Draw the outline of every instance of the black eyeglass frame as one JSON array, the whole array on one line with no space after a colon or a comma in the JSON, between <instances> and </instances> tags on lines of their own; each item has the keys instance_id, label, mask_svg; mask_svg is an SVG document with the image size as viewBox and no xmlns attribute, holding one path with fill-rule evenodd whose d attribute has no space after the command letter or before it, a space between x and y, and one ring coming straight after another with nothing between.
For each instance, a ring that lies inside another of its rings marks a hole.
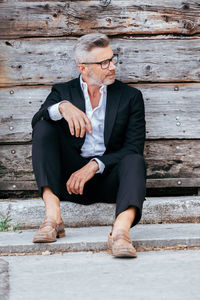
<instances>
[{"instance_id":1,"label":"black eyeglass frame","mask_svg":"<svg viewBox=\"0 0 200 300\"><path fill-rule=\"evenodd\" d=\"M83 62L80 64L96 64L101 65L102 70L103 69L105 69L109 68L111 60L112 62L115 56L117 59L117 60L114 64L116 65L118 62L118 54L115 54L111 57L113 58L108 59L98 62ZM108 66L103 68L102 65L102 63L106 62L107 60L108 62Z\"/></svg>"}]
</instances>

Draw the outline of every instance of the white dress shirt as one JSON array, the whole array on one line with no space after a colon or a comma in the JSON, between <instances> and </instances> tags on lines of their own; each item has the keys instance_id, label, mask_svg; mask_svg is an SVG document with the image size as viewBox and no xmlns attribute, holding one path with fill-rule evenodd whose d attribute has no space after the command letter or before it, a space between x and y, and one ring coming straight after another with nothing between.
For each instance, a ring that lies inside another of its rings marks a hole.
<instances>
[{"instance_id":1,"label":"white dress shirt","mask_svg":"<svg viewBox=\"0 0 200 300\"><path fill-rule=\"evenodd\" d=\"M87 83L82 80L82 76L80 76L80 84L84 95L85 101L85 107L86 111L85 112L87 116L90 120L92 125L92 132L91 134L87 132L86 133L85 139L84 143L81 148L81 156L88 157L98 155L102 155L106 150L104 142L104 125L106 105L107 95L107 85L102 85L99 90L101 94L99 105L93 109L92 108L90 98L88 92L88 88ZM64 100L56 104L55 104L48 108L49 115L52 120L56 121L62 119L62 115L59 110L59 104L67 101ZM98 163L99 167L98 171L95 173L103 173L105 166L103 162L96 158L93 159Z\"/></svg>"}]
</instances>

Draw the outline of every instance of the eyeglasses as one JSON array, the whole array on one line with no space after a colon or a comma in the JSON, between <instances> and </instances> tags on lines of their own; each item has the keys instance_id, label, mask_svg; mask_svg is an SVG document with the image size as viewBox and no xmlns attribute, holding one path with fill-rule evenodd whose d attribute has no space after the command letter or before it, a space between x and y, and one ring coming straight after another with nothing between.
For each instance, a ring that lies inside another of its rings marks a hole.
<instances>
[{"instance_id":1,"label":"eyeglasses","mask_svg":"<svg viewBox=\"0 0 200 300\"><path fill-rule=\"evenodd\" d=\"M81 64L96 64L101 65L102 70L103 69L105 69L109 68L111 60L115 65L118 63L118 54L114 54L112 58L108 59L98 62L84 62Z\"/></svg>"}]
</instances>

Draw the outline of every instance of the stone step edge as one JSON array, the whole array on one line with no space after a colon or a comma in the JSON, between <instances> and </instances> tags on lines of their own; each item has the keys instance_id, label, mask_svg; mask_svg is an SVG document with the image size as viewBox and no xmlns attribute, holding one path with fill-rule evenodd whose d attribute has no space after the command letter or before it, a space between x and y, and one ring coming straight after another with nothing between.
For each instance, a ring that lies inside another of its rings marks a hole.
<instances>
[{"instance_id":1,"label":"stone step edge","mask_svg":"<svg viewBox=\"0 0 200 300\"><path fill-rule=\"evenodd\" d=\"M142 218L140 223L145 224L183 222L200 222L200 196L180 196L178 197L151 197L144 201ZM70 202L61 202L61 206L62 216L66 227L98 226L112 225L115 215L115 204L99 203L89 205L83 205ZM14 226L20 224L20 228L37 228L41 223L44 217L45 213L44 203L43 203L42 199L36 198L24 200L18 199L0 200L0 211L4 216L9 214L12 220L9 225Z\"/></svg>"},{"instance_id":2,"label":"stone step edge","mask_svg":"<svg viewBox=\"0 0 200 300\"><path fill-rule=\"evenodd\" d=\"M13 256L36 255L42 255L59 254L69 252L104 252L106 251L111 254L111 249L110 251L107 247L107 243L99 243L95 245L91 245L90 243L87 243L83 246L79 246L79 248L76 247L72 244L68 244L68 246L66 247L53 248L53 247L47 249L45 246L43 249L38 250L30 251L26 248L26 249L22 248L21 250L16 251L12 247L8 250L7 248L0 250L0 256L4 257L5 256ZM200 241L195 241L192 243L187 244L186 240L180 240L178 244L176 243L168 245L155 246L152 240L152 246L148 244L149 245L140 245L140 243L136 241L133 244L137 252L155 251L174 250L193 250L200 249Z\"/></svg>"},{"instance_id":3,"label":"stone step edge","mask_svg":"<svg viewBox=\"0 0 200 300\"><path fill-rule=\"evenodd\" d=\"M32 243L32 239L35 231L28 230L21 233L16 232L0 233L0 255L28 254L46 254L62 252L99 251L107 251L107 235L111 228L107 226L101 226L103 227L79 228L67 228L65 233L67 233L65 238L58 239L58 241L54 243ZM188 224L165 224L143 225L138 225L133 229L131 229L131 239L137 251L163 250L174 249L183 249L200 248L200 224L195 224L192 223Z\"/></svg>"}]
</instances>

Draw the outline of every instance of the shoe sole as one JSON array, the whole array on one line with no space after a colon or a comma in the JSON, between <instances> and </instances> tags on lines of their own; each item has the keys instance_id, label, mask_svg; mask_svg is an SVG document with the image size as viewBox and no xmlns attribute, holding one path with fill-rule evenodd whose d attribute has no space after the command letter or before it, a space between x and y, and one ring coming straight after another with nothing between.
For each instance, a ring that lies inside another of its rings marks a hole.
<instances>
[{"instance_id":1,"label":"shoe sole","mask_svg":"<svg viewBox=\"0 0 200 300\"><path fill-rule=\"evenodd\" d=\"M136 254L132 254L127 252L120 252L118 253L112 253L113 256L119 258L137 258L137 255Z\"/></svg>"},{"instance_id":2,"label":"shoe sole","mask_svg":"<svg viewBox=\"0 0 200 300\"><path fill-rule=\"evenodd\" d=\"M113 256L116 257L125 257L136 258L137 256L136 251L135 253L131 251L129 250L131 249L122 248L121 249L111 250Z\"/></svg>"},{"instance_id":3,"label":"shoe sole","mask_svg":"<svg viewBox=\"0 0 200 300\"><path fill-rule=\"evenodd\" d=\"M55 242L58 240L56 239L50 239L46 238L46 239L43 237L38 237L33 239L33 243L48 243ZM65 237L66 233L65 235L65 231L61 232L59 232L56 237L59 238Z\"/></svg>"}]
</instances>

